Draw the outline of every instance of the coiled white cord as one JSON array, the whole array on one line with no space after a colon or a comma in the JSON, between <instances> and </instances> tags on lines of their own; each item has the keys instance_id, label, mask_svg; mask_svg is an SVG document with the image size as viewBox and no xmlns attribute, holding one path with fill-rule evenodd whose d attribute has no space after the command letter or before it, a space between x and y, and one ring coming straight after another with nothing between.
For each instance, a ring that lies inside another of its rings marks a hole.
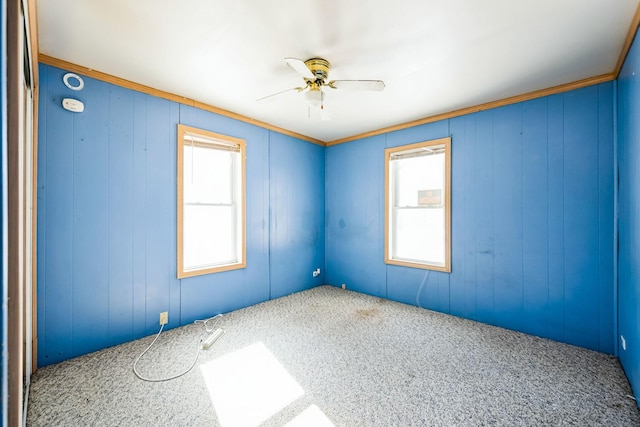
<instances>
[{"instance_id":1,"label":"coiled white cord","mask_svg":"<svg viewBox=\"0 0 640 427\"><path fill-rule=\"evenodd\" d=\"M137 369L137 364L142 357L155 343L163 331L164 325L161 325L159 332L151 343L136 359L133 364L133 370L135 375L140 379L149 382L162 382L172 380L180 377L191 371L196 364L199 356L203 339L202 335L199 337L195 355L193 362L187 369L179 373L166 378L161 378L155 379L146 377L139 373ZM206 332L212 332L213 330L208 326L208 322L222 317L222 313L204 320L197 320L193 323L203 323ZM216 322L214 326L218 323Z\"/></svg>"},{"instance_id":2,"label":"coiled white cord","mask_svg":"<svg viewBox=\"0 0 640 427\"><path fill-rule=\"evenodd\" d=\"M213 327L214 327L216 326L218 322L219 322L219 318L223 316L222 314L218 314L218 315L212 317L204 320L195 320L194 323L201 323L204 325L206 333L210 333L214 331ZM218 320L214 325L212 328L208 326L208 322L212 321L217 319L218 319Z\"/></svg>"}]
</instances>

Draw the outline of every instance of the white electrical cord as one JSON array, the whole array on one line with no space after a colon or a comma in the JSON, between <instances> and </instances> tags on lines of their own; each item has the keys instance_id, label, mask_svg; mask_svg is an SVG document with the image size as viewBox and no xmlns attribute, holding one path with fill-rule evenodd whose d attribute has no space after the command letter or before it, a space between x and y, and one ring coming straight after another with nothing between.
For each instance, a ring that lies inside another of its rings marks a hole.
<instances>
[{"instance_id":1,"label":"white electrical cord","mask_svg":"<svg viewBox=\"0 0 640 427\"><path fill-rule=\"evenodd\" d=\"M219 318L223 316L222 314L218 314L218 315L212 317L204 320L195 320L194 323L201 323L204 325L206 333L210 333L214 331L214 330L211 326L211 328L207 325L208 323L209 322L213 320L218 319L218 321L213 325L216 326L219 321Z\"/></svg>"},{"instance_id":2,"label":"white electrical cord","mask_svg":"<svg viewBox=\"0 0 640 427\"><path fill-rule=\"evenodd\" d=\"M192 364L184 371L166 378L159 378L157 379L145 377L137 371L137 364L142 357L155 343L163 331L164 325L161 325L159 332L151 343L136 359L133 364L133 370L135 375L140 379L149 382L162 382L172 380L182 376L191 371L196 364L200 354L201 346L203 340L202 336L199 337L195 357ZM193 323L203 323L206 332L212 332L207 325L209 321L222 317L222 313L205 320L197 320Z\"/></svg>"},{"instance_id":3,"label":"white electrical cord","mask_svg":"<svg viewBox=\"0 0 640 427\"><path fill-rule=\"evenodd\" d=\"M420 295L424 286L425 285L429 275L430 270L426 270L425 275L417 291L416 296L416 304L419 308L423 308L420 302Z\"/></svg>"}]
</instances>

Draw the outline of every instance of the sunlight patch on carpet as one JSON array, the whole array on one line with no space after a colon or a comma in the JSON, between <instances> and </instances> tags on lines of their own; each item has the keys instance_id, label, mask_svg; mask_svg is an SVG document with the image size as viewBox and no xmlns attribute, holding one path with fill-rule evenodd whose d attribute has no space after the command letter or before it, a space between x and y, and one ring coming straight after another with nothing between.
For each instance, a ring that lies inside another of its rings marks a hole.
<instances>
[{"instance_id":1,"label":"sunlight patch on carpet","mask_svg":"<svg viewBox=\"0 0 640 427\"><path fill-rule=\"evenodd\" d=\"M204 364L200 368L220 423L222 427L243 426L257 426L264 422L303 395L305 392L262 342L257 342L246 347Z\"/></svg>"},{"instance_id":2,"label":"sunlight patch on carpet","mask_svg":"<svg viewBox=\"0 0 640 427\"><path fill-rule=\"evenodd\" d=\"M319 407L315 405L311 405L289 422L287 423L285 427L336 427L322 411Z\"/></svg>"}]
</instances>

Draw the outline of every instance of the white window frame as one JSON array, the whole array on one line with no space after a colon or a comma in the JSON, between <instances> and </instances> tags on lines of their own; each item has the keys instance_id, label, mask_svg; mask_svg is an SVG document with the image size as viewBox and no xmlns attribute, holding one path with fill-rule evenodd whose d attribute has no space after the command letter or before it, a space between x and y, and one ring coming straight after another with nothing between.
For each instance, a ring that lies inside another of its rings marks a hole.
<instances>
[{"instance_id":1,"label":"white window frame","mask_svg":"<svg viewBox=\"0 0 640 427\"><path fill-rule=\"evenodd\" d=\"M177 278L183 278L224 271L246 268L246 142L242 139L216 133L196 128L178 124L177 142ZM232 207L232 228L235 232L234 246L231 252L235 254L234 259L219 263L209 263L205 265L185 265L185 236L184 229L185 207L195 205L184 201L185 185L184 151L189 144L209 149L237 152L238 156L232 156L231 174L232 196L231 203L219 204L215 205Z\"/></svg>"},{"instance_id":2,"label":"white window frame","mask_svg":"<svg viewBox=\"0 0 640 427\"><path fill-rule=\"evenodd\" d=\"M402 266L447 272L451 272L451 197L450 193L451 185L451 137L438 139L385 149L385 246L384 251L385 263ZM397 181L394 176L394 170L392 163L393 159L404 156L419 155L420 151L428 152L429 148L434 146L444 146L444 176L443 180L444 186L443 196L444 220L444 263L438 263L428 260L403 259L397 256L395 231L397 227L396 214L399 207L395 205L395 196Z\"/></svg>"}]
</instances>

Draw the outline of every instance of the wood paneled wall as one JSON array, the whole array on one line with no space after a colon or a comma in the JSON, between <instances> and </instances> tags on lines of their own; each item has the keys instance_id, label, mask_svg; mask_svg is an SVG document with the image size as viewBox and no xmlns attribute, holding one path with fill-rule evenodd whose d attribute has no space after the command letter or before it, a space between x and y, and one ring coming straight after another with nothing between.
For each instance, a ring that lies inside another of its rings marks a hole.
<instances>
[{"instance_id":1,"label":"wood paneled wall","mask_svg":"<svg viewBox=\"0 0 640 427\"><path fill-rule=\"evenodd\" d=\"M169 311L169 327L187 324L197 319L240 308L323 283L323 275L313 278L311 272L318 267L324 268L324 247L316 241L296 241L295 236L309 234L322 235L325 214L321 208L301 221L300 214L323 202L316 197L324 194L324 147L224 116L87 77L83 91L74 92L64 86L61 80L66 71L51 66L40 65L38 228L38 304L39 367L154 333L159 329L158 316L161 311ZM247 268L179 280L176 273L176 136L178 122L247 140ZM86 104L84 113L73 113L62 109L61 102L64 97L78 98ZM278 217L277 226L271 226L270 219Z\"/></svg>"},{"instance_id":2,"label":"wood paneled wall","mask_svg":"<svg viewBox=\"0 0 640 427\"><path fill-rule=\"evenodd\" d=\"M638 400L640 400L640 119L640 47L640 43L636 38L622 67L618 82L618 134L619 194L618 198L619 208L619 245L618 276L619 280L618 303L619 336L618 340L620 360ZM627 348L621 348L621 336L625 338Z\"/></svg>"},{"instance_id":3,"label":"wood paneled wall","mask_svg":"<svg viewBox=\"0 0 640 427\"><path fill-rule=\"evenodd\" d=\"M614 211L613 144L614 140L613 83L608 82L576 90L415 127L327 148L326 185L327 249L326 254L329 283L388 298L609 353L614 351L613 215ZM452 274L384 265L382 252L384 207L383 164L384 148L445 137L452 137Z\"/></svg>"}]
</instances>

